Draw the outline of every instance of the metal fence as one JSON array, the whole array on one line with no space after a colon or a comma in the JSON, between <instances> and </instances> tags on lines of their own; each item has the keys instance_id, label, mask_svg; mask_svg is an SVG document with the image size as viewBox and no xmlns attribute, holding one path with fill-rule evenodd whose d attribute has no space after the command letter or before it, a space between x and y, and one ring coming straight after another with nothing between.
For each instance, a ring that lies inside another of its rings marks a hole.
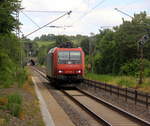
<instances>
[{"instance_id":1,"label":"metal fence","mask_svg":"<svg viewBox=\"0 0 150 126\"><path fill-rule=\"evenodd\" d=\"M119 97L124 97L126 102L128 101L128 99L132 100L135 104L140 103L144 105L148 108L150 105L150 95L149 93L145 93L140 91L138 91L135 89L128 88L124 88L117 86L112 85L100 82L86 79L84 79L84 83L88 85L86 86L92 86L92 87L100 89L110 93L110 95L115 94Z\"/></svg>"}]
</instances>

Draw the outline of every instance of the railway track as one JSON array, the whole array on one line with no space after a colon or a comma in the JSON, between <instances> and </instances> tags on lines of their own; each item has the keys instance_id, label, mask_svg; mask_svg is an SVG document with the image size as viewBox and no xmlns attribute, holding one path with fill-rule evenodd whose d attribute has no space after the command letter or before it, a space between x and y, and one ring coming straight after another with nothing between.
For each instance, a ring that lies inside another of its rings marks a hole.
<instances>
[{"instance_id":1,"label":"railway track","mask_svg":"<svg viewBox=\"0 0 150 126\"><path fill-rule=\"evenodd\" d=\"M62 90L63 93L68 97L75 103L78 105L87 112L95 119L102 124L108 126L150 126L150 123L141 119L136 116L125 111L107 102L92 95L87 92L83 91L79 89L75 89L77 90ZM46 78L45 74L43 72L39 72L41 71L34 69L38 72L44 77Z\"/></svg>"},{"instance_id":2,"label":"railway track","mask_svg":"<svg viewBox=\"0 0 150 126\"><path fill-rule=\"evenodd\" d=\"M128 113L108 103L104 103L104 101L102 101L94 96L90 95L90 94L79 89L75 90L63 90L62 92L68 97L81 107L83 109L91 115L91 116L104 125L109 126L143 126L149 126L150 124L150 123L140 119L136 117L135 116Z\"/></svg>"}]
</instances>

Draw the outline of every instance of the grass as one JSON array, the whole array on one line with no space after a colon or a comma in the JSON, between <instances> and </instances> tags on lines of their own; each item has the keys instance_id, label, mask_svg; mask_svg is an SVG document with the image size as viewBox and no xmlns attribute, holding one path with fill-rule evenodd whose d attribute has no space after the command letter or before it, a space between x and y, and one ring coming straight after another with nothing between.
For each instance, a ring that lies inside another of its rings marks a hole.
<instances>
[{"instance_id":1,"label":"grass","mask_svg":"<svg viewBox=\"0 0 150 126\"><path fill-rule=\"evenodd\" d=\"M0 89L13 87L15 83L16 84L17 83L19 88L20 88L22 87L24 83L27 78L26 70L25 69L14 66L11 66L15 68L13 70L9 70L9 73L7 70L3 71L0 71L3 73L0 73Z\"/></svg>"},{"instance_id":2,"label":"grass","mask_svg":"<svg viewBox=\"0 0 150 126\"><path fill-rule=\"evenodd\" d=\"M51 46L56 43L53 41L36 41L36 43L37 43L39 47L46 46Z\"/></svg>"},{"instance_id":3,"label":"grass","mask_svg":"<svg viewBox=\"0 0 150 126\"><path fill-rule=\"evenodd\" d=\"M41 113L39 107L39 102L36 96L36 94L34 90L34 86L32 81L31 79L31 75L28 75L28 77L23 86L24 87L18 88L18 87L17 83L16 86L6 89L7 88L1 89L0 90L0 126L19 126L23 125L28 126L44 126L44 123L42 119Z\"/></svg>"},{"instance_id":4,"label":"grass","mask_svg":"<svg viewBox=\"0 0 150 126\"><path fill-rule=\"evenodd\" d=\"M90 73L89 73L84 76L88 79L95 80L110 84L115 85L122 87L133 88L135 88L142 91L146 92L150 92L150 78L145 78L143 83L139 85L138 82L138 78L137 78L130 76L121 76L105 75L101 75Z\"/></svg>"},{"instance_id":5,"label":"grass","mask_svg":"<svg viewBox=\"0 0 150 126\"><path fill-rule=\"evenodd\" d=\"M35 92L34 89L34 87L29 69L27 67L27 73L26 73L28 76L23 85L19 88L18 89L18 85L16 82L13 87L8 88L4 88L0 89L0 126L19 126L23 125L28 126L44 126L44 123L41 114L39 106L39 102Z\"/></svg>"},{"instance_id":6,"label":"grass","mask_svg":"<svg viewBox=\"0 0 150 126\"><path fill-rule=\"evenodd\" d=\"M21 112L22 108L21 104L22 106L22 98L20 94L18 93L14 93L12 94L11 94L6 97L7 96L3 97L0 97L0 109L1 109L9 111L11 115L18 117L20 112Z\"/></svg>"},{"instance_id":7,"label":"grass","mask_svg":"<svg viewBox=\"0 0 150 126\"><path fill-rule=\"evenodd\" d=\"M36 96L35 90L34 89L34 85L32 81L32 77L29 70L28 71L28 79L23 86L23 88L25 91L30 97L27 96L25 97L26 101L24 101L23 111L24 112L20 114L20 118L23 120L27 119L25 118L25 114L26 116L27 117L32 119L26 121L26 124L29 126L37 125L39 126L43 126L45 125L42 119L40 110L39 105L39 101L37 97Z\"/></svg>"},{"instance_id":8,"label":"grass","mask_svg":"<svg viewBox=\"0 0 150 126\"><path fill-rule=\"evenodd\" d=\"M20 112L21 112L22 107L21 106L22 102L22 98L20 94L16 93L9 95L8 98L8 104L6 105L8 110L10 111L12 115L18 117Z\"/></svg>"},{"instance_id":9,"label":"grass","mask_svg":"<svg viewBox=\"0 0 150 126\"><path fill-rule=\"evenodd\" d=\"M14 93L15 94L11 94L9 97L8 95L8 103L10 103L21 104L22 102L22 98L20 94L16 93Z\"/></svg>"},{"instance_id":10,"label":"grass","mask_svg":"<svg viewBox=\"0 0 150 126\"><path fill-rule=\"evenodd\" d=\"M34 86L31 78L31 74L29 77L28 75L28 80L24 83L23 88L24 89L28 92L32 94L34 97L36 95L34 91L33 85Z\"/></svg>"}]
</instances>

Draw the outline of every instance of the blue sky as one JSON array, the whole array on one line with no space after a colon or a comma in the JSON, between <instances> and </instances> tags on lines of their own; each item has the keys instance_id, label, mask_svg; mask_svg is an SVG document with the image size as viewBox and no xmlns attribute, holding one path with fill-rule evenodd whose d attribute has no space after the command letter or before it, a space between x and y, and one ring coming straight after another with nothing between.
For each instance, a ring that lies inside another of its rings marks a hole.
<instances>
[{"instance_id":1,"label":"blue sky","mask_svg":"<svg viewBox=\"0 0 150 126\"><path fill-rule=\"evenodd\" d=\"M71 10L73 11L71 15L70 16L66 16L56 22L55 22L50 25L65 26L71 26L73 27L63 28L50 28L48 27L44 28L37 32L29 36L27 36L31 39L32 39L37 36L41 36L43 34L61 34L74 35L79 34L88 35L92 32L96 34L103 26L114 26L118 25L122 23L122 17L126 20L132 20L127 16L122 14L113 9L117 8L124 12L125 12L132 16L136 13L140 13L142 11L146 11L149 16L150 14L150 0L41 0L22 0L22 7L24 7L24 10L39 10L60 11L67 11ZM51 21L59 16L60 16L64 13L31 13L24 11L24 13L30 17L34 22L40 26L41 26ZM26 16L21 13L20 14L20 20L22 24L21 29L24 35L25 35L33 31L38 28L38 27L29 20ZM94 9L91 8L96 8Z\"/></svg>"}]
</instances>

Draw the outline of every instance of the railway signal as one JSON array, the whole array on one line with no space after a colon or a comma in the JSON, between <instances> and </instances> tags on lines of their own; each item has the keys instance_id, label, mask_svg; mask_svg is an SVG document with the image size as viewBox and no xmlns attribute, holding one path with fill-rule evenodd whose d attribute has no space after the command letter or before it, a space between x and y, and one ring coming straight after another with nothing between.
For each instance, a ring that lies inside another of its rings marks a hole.
<instances>
[{"instance_id":1,"label":"railway signal","mask_svg":"<svg viewBox=\"0 0 150 126\"><path fill-rule=\"evenodd\" d=\"M148 35L144 35L138 42L139 46L143 45L149 40L150 36L147 34Z\"/></svg>"},{"instance_id":2,"label":"railway signal","mask_svg":"<svg viewBox=\"0 0 150 126\"><path fill-rule=\"evenodd\" d=\"M143 51L144 44L149 40L150 36L150 29L148 28L146 28L146 30L147 34L143 36L142 37L137 43L138 43L138 47L140 50L140 72L138 84L142 84L143 82L143 77L144 69L143 60L144 56ZM115 10L131 18L131 19L135 18L126 13L116 8L115 9ZM141 21L142 22L138 24L141 25L141 24L146 26L150 26L150 24L145 23ZM145 17L148 19L149 19L149 16Z\"/></svg>"},{"instance_id":3,"label":"railway signal","mask_svg":"<svg viewBox=\"0 0 150 126\"><path fill-rule=\"evenodd\" d=\"M145 35L138 41L138 46L140 49L140 72L139 79L138 83L141 84L143 83L143 75L144 71L143 58L144 58L143 49L145 43L148 42L149 38L150 38L149 34Z\"/></svg>"}]
</instances>

